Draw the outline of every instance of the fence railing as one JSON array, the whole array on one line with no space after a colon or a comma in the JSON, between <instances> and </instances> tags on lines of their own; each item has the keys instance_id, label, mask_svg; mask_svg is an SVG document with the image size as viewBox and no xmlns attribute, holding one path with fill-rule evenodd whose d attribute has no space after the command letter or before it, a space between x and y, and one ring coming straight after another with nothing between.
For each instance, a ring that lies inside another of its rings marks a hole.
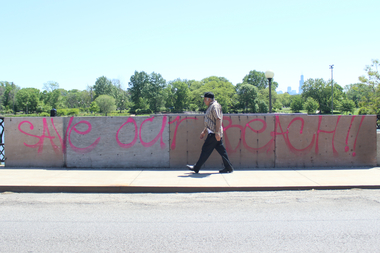
<instances>
[{"instance_id":1,"label":"fence railing","mask_svg":"<svg viewBox=\"0 0 380 253\"><path fill-rule=\"evenodd\" d=\"M0 162L4 162L6 159L5 154L4 150L5 152L4 139L4 117L0 117Z\"/></svg>"}]
</instances>

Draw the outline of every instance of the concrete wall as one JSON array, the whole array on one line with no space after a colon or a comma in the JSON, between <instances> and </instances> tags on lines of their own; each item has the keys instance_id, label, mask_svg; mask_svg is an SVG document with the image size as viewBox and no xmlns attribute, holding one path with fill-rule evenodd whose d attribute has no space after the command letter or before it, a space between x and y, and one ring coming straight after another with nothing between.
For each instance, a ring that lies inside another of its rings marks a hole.
<instances>
[{"instance_id":1,"label":"concrete wall","mask_svg":"<svg viewBox=\"0 0 380 253\"><path fill-rule=\"evenodd\" d=\"M191 115L180 114L178 115L156 115L149 117L83 117L61 118L5 118L5 152L7 159L4 166L47 167L87 167L120 168L151 167L176 168L195 163L199 156L203 142L199 137L203 127L204 114ZM377 151L376 116L347 116L291 114L226 114L223 119L224 133L224 142L231 161L235 168L311 167L350 166L374 166L378 164ZM222 167L222 161L217 152L213 152L206 164L206 168Z\"/></svg>"}]
</instances>

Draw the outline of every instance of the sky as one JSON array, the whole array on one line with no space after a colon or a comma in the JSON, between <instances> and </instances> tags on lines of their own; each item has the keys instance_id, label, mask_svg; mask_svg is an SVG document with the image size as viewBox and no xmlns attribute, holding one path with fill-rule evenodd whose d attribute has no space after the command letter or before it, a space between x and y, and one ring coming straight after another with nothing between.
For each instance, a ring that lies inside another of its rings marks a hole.
<instances>
[{"instance_id":1,"label":"sky","mask_svg":"<svg viewBox=\"0 0 380 253\"><path fill-rule=\"evenodd\" d=\"M199 80L212 76L224 77L236 86L252 70L260 71L273 70L275 80L279 85L278 90L286 91L288 86L298 91L300 76L304 75L305 80L312 78L331 79L330 65L334 64L333 80L342 86L358 82L358 77L365 74L364 67L371 64L371 60L380 58L379 42L380 36L378 29L380 0L355 1L321 0L264 0L227 0L194 0L190 1L172 0L151 1L111 0L45 0L0 0L0 81L13 82L21 88L33 87L43 90L43 84L52 81L59 83L60 88L85 90L89 86L94 85L97 78L104 76L110 79L119 79L125 90L134 71L157 72L168 82L176 79Z\"/></svg>"}]
</instances>

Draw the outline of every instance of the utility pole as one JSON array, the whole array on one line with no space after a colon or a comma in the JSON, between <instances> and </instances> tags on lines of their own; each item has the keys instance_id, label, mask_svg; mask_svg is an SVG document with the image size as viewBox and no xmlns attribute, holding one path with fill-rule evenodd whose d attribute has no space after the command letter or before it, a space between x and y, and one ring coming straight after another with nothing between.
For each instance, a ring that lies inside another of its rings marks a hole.
<instances>
[{"instance_id":1,"label":"utility pole","mask_svg":"<svg viewBox=\"0 0 380 253\"><path fill-rule=\"evenodd\" d=\"M333 69L334 65L330 65L331 73L331 81L332 91L332 95L331 110L331 114L333 114L333 108L334 110L333 105Z\"/></svg>"}]
</instances>

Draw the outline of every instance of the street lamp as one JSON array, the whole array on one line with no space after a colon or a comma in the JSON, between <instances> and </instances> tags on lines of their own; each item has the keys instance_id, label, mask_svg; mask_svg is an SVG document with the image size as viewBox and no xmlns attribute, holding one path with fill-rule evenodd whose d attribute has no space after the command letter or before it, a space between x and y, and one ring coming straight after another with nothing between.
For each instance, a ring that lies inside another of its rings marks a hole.
<instances>
[{"instance_id":1,"label":"street lamp","mask_svg":"<svg viewBox=\"0 0 380 253\"><path fill-rule=\"evenodd\" d=\"M271 96L271 84L273 76L274 76L274 72L271 70L267 70L265 73L265 75L269 82L269 113L272 113L272 109Z\"/></svg>"},{"instance_id":2,"label":"street lamp","mask_svg":"<svg viewBox=\"0 0 380 253\"><path fill-rule=\"evenodd\" d=\"M333 114L333 69L334 65L330 65L331 73L331 81L332 91L332 95L331 110L331 114Z\"/></svg>"}]
</instances>

